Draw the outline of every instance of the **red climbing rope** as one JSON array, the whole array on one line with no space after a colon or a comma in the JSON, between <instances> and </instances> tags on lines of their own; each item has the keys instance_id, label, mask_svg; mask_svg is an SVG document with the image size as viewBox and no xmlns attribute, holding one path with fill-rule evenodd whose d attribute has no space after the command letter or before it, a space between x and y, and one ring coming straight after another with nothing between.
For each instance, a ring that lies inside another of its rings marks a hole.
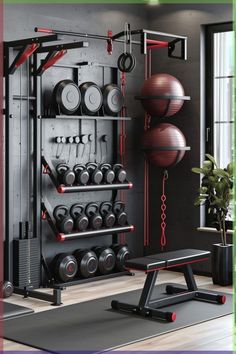
<instances>
[{"instance_id":1,"label":"red climbing rope","mask_svg":"<svg viewBox=\"0 0 236 354\"><path fill-rule=\"evenodd\" d=\"M163 174L162 188L161 203L162 201L161 208L161 234L160 243L162 251L163 249L166 245L167 240L166 239L165 228L166 230L166 221L165 223L166 217L166 201L165 186L166 182L168 178L168 172L166 169Z\"/></svg>"}]
</instances>

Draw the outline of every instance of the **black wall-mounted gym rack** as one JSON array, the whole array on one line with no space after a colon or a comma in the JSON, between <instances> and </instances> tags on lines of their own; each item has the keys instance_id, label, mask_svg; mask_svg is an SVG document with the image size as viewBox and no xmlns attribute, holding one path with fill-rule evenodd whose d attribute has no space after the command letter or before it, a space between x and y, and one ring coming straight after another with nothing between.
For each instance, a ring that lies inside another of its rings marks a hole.
<instances>
[{"instance_id":1,"label":"black wall-mounted gym rack","mask_svg":"<svg viewBox=\"0 0 236 354\"><path fill-rule=\"evenodd\" d=\"M59 42L59 35L83 37L107 41L107 51L111 51L113 42L140 45L142 55L147 53L149 46L168 47L168 57L186 59L187 41L186 37L153 31L143 30L130 31L128 38L123 31L115 35L103 36L89 34L60 31L38 28L36 32L48 33L49 35L13 41L4 43L5 110L4 108L6 134L5 145L6 160L5 183L5 277L13 282L17 279L15 289L16 293L51 302L56 305L61 304L61 291L64 287L87 282L94 279L78 279L65 283L58 283L51 276L48 264L43 252L44 225L48 224L55 242L76 239L88 239L102 235L112 235L112 242L116 243L120 232L134 232L134 225L128 225L107 230L106 229L63 235L56 229L51 210L51 205L43 195L45 184L44 174L48 175L49 187L59 194L71 195L78 192L112 191L112 200L115 200L119 190L131 189L133 185L128 180L121 184L115 183L110 185L64 186L58 183L54 166L50 158L46 154L42 145L42 133L44 122L73 121L94 121L113 122L113 132L114 136L112 146L114 152L118 152L118 122L122 120L127 121L130 117L88 116L47 115L43 107L42 85L45 72L50 68L70 68L78 74L81 68L102 67L108 67L112 72L113 83L119 83L119 73L117 68L86 62L75 64L58 64L59 60L65 56L68 50L77 49L86 49L90 44L86 41L63 43ZM53 294L46 294L32 289L47 285L53 288ZM125 271L95 277L95 280L132 273ZM164 42L154 39L160 37L171 38L170 42ZM16 214L19 221L19 228L14 222L13 214ZM16 188L17 173L20 168L19 186ZM180 54L175 54L176 44L180 46ZM13 135L14 130L19 130L19 138ZM139 40L131 40L131 36L138 36ZM27 116L22 120L22 110ZM118 156L113 156L113 160L117 161ZM23 124L26 131L23 135ZM16 152L19 147L20 153ZM26 89L22 89L25 84Z\"/></svg>"}]
</instances>

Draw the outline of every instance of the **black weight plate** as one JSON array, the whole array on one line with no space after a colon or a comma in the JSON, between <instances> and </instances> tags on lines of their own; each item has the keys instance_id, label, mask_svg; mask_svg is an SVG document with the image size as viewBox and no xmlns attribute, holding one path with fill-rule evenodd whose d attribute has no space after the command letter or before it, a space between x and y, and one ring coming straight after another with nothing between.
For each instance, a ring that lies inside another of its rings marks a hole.
<instances>
[{"instance_id":1,"label":"black weight plate","mask_svg":"<svg viewBox=\"0 0 236 354\"><path fill-rule=\"evenodd\" d=\"M57 257L56 265L56 269L55 269L57 277L59 277L59 279L65 282L70 280L76 275L78 268L77 262L74 256L70 255L62 254Z\"/></svg>"},{"instance_id":2,"label":"black weight plate","mask_svg":"<svg viewBox=\"0 0 236 354\"><path fill-rule=\"evenodd\" d=\"M102 93L100 89L95 83L90 82L81 85L82 103L83 108L85 112L85 113L92 114L98 112L102 105Z\"/></svg>"},{"instance_id":3,"label":"black weight plate","mask_svg":"<svg viewBox=\"0 0 236 354\"><path fill-rule=\"evenodd\" d=\"M121 90L117 85L111 84L104 86L103 96L103 100L104 108L107 114L114 115L115 115L120 112L124 103L124 98Z\"/></svg>"},{"instance_id":4,"label":"black weight plate","mask_svg":"<svg viewBox=\"0 0 236 354\"><path fill-rule=\"evenodd\" d=\"M56 103L60 106L61 111L66 114L72 114L76 112L81 102L81 94L79 89L77 85L71 80L62 80L56 85L55 90Z\"/></svg>"}]
</instances>

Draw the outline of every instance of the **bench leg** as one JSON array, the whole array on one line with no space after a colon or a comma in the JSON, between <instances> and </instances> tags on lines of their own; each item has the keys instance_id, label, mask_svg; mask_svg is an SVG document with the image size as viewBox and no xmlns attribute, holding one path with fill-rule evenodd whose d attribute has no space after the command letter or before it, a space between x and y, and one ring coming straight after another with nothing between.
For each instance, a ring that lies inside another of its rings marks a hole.
<instances>
[{"instance_id":1,"label":"bench leg","mask_svg":"<svg viewBox=\"0 0 236 354\"><path fill-rule=\"evenodd\" d=\"M195 298L193 299L203 301L207 301L220 304L225 304L226 300L226 295L222 295L209 293L201 291L197 291L195 294Z\"/></svg>"}]
</instances>

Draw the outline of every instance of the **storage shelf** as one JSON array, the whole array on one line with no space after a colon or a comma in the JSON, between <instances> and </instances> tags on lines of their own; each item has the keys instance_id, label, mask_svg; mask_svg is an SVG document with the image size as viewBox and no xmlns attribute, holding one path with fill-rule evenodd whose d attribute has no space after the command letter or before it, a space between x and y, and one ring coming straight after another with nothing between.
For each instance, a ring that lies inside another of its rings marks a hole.
<instances>
[{"instance_id":1,"label":"storage shelf","mask_svg":"<svg viewBox=\"0 0 236 354\"><path fill-rule=\"evenodd\" d=\"M67 193L82 192L95 191L114 190L118 190L131 189L133 188L133 184L131 182L127 182L125 183L105 184L95 185L91 185L73 186L69 186L59 185L57 188L58 193Z\"/></svg>"},{"instance_id":2,"label":"storage shelf","mask_svg":"<svg viewBox=\"0 0 236 354\"><path fill-rule=\"evenodd\" d=\"M72 119L95 120L108 120L106 121L115 120L123 120L127 121L131 120L131 117L112 116L100 116L92 115L94 116L82 115L57 115L53 116L43 116L40 118L45 119Z\"/></svg>"},{"instance_id":3,"label":"storage shelf","mask_svg":"<svg viewBox=\"0 0 236 354\"><path fill-rule=\"evenodd\" d=\"M67 282L63 283L59 283L55 282L52 287L55 289L65 288L65 287L77 285L87 283L94 281L103 280L111 278L120 277L118 276L128 275L132 276L135 274L129 271L122 271L120 272L114 272L103 275L98 275L93 277L87 278L75 278L74 280Z\"/></svg>"},{"instance_id":4,"label":"storage shelf","mask_svg":"<svg viewBox=\"0 0 236 354\"><path fill-rule=\"evenodd\" d=\"M57 240L61 242L69 240L73 240L77 239L90 237L103 236L121 233L132 232L134 231L134 226L132 225L127 225L125 226L120 226L109 228L104 228L96 230L89 230L81 232L71 233L70 234L58 233L56 235Z\"/></svg>"}]
</instances>

